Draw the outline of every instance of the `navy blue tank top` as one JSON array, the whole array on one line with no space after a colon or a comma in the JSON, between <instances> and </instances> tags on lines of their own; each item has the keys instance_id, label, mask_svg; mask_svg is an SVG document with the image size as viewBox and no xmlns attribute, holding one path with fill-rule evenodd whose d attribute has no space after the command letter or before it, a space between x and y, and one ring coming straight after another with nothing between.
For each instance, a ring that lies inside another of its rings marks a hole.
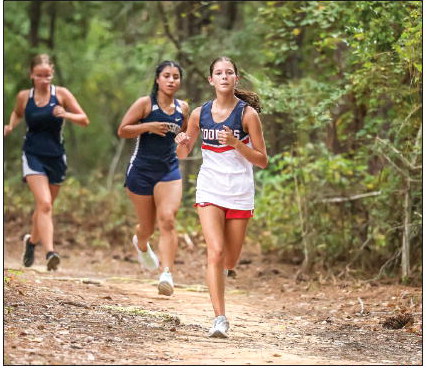
<instances>
[{"instance_id":1,"label":"navy blue tank top","mask_svg":"<svg viewBox=\"0 0 427 368\"><path fill-rule=\"evenodd\" d=\"M135 150L132 156L130 163L138 167L152 171L168 171L178 166L178 159L176 155L176 144L174 140L176 135L180 132L183 123L184 117L182 110L177 100L174 98L175 112L170 115L165 113L158 105L156 97L151 96L151 111L148 116L140 120L141 123L158 122L163 122L168 123L169 130L164 137L150 132L141 134L137 139Z\"/></svg>"},{"instance_id":2,"label":"navy blue tank top","mask_svg":"<svg viewBox=\"0 0 427 368\"><path fill-rule=\"evenodd\" d=\"M239 100L229 116L222 122L214 122L211 112L213 101L209 101L202 105L199 126L201 131L202 141L202 148L207 148L216 151L222 151L227 147L220 144L218 140L218 132L224 129L224 125L228 127L232 130L234 136L242 141L248 140L248 133L244 132L242 124L242 119L243 111L247 103L241 100Z\"/></svg>"},{"instance_id":3,"label":"navy blue tank top","mask_svg":"<svg viewBox=\"0 0 427 368\"><path fill-rule=\"evenodd\" d=\"M30 91L29 98L25 110L25 118L27 126L27 131L24 139L23 150L26 152L38 155L53 157L61 156L65 153L63 142L62 131L64 119L63 118L55 117L53 114L54 107L59 104L56 94L56 90L55 86L51 85L51 90L49 102L45 106L39 107L36 104L34 98L34 87Z\"/></svg>"}]
</instances>

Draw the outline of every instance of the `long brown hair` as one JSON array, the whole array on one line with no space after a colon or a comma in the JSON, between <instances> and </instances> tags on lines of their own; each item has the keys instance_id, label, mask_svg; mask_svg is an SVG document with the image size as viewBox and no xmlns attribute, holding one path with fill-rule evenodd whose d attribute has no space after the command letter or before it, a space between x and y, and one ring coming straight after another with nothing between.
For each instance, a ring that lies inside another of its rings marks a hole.
<instances>
[{"instance_id":1,"label":"long brown hair","mask_svg":"<svg viewBox=\"0 0 427 368\"><path fill-rule=\"evenodd\" d=\"M247 90L235 88L234 95L238 98L244 101L249 105L255 109L259 113L262 111L260 99L258 95L254 92ZM215 64L220 61L227 61L233 65L234 71L238 76L238 69L234 61L228 57L224 56L220 56L213 60L210 66L210 75L212 76Z\"/></svg>"}]
</instances>

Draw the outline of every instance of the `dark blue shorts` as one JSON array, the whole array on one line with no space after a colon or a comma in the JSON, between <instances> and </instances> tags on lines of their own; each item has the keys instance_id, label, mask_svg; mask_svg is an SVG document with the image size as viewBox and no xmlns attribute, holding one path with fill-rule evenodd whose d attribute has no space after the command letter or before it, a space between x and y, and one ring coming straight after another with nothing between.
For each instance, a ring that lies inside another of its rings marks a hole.
<instances>
[{"instance_id":1,"label":"dark blue shorts","mask_svg":"<svg viewBox=\"0 0 427 368\"><path fill-rule=\"evenodd\" d=\"M170 171L154 171L141 168L136 166L131 163L128 167L124 186L128 188L131 192L140 195L153 195L154 191L154 186L159 182L165 182L170 181L177 180L181 179L181 175L180 170L178 165L173 166Z\"/></svg>"},{"instance_id":2,"label":"dark blue shorts","mask_svg":"<svg viewBox=\"0 0 427 368\"><path fill-rule=\"evenodd\" d=\"M61 184L65 180L65 176L67 168L66 158L65 153L63 156L53 157L35 155L27 152L24 152L22 156L23 170L23 181L26 182L26 176L31 175L44 175L48 177L49 183L54 185Z\"/></svg>"}]
</instances>

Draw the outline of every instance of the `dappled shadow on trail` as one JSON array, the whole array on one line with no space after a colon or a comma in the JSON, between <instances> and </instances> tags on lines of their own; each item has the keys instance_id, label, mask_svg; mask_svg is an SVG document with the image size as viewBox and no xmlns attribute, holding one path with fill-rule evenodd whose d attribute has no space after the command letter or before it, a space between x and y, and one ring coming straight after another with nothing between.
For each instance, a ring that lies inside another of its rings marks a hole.
<instances>
[{"instance_id":1,"label":"dappled shadow on trail","mask_svg":"<svg viewBox=\"0 0 427 368\"><path fill-rule=\"evenodd\" d=\"M230 339L210 339L207 335L213 316L204 278L205 249L201 244L191 249L180 247L175 272L176 289L172 298L157 295L157 272L141 272L130 246L105 249L59 246L58 250L63 257L60 269L56 272L47 272L39 249L35 265L29 269L20 266L21 244L18 235L5 238L4 331L4 363L14 365L227 365L239 364L270 365L420 365L422 360L421 311L421 288L362 282L294 282L295 266L284 264L262 254L255 248L246 248L242 256L243 262L236 269L236 278L228 278L226 290L227 312L231 324ZM414 319L402 328L389 330L383 326L385 320L403 313L410 313Z\"/></svg>"}]
</instances>

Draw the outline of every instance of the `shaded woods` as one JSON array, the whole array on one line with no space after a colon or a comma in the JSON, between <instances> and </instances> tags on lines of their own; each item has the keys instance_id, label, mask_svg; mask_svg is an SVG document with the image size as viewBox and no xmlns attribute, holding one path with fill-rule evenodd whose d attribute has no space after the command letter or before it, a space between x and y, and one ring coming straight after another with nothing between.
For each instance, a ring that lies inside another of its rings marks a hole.
<instances>
[{"instance_id":1,"label":"shaded woods","mask_svg":"<svg viewBox=\"0 0 427 368\"><path fill-rule=\"evenodd\" d=\"M421 281L422 220L421 163L422 114L421 101L421 2L366 1L350 2L317 1L277 2L156 1L152 2L102 1L6 1L4 8L4 122L8 121L17 91L30 87L28 64L33 53L46 52L53 56L56 64L55 83L69 88L78 98L92 123L87 129L76 129L69 123L64 132L70 170L56 209L61 221L88 230L76 234L76 244L97 247L107 247L127 241L133 221L131 209L122 187L125 167L135 142L117 138L116 130L124 113L137 96L148 94L152 86L154 66L163 59L176 59L184 68L183 87L178 94L194 108L213 96L206 80L210 61L218 55L231 56L241 68L242 86L257 91L263 102L262 120L271 163L266 170L256 171L256 216L249 229L249 241L260 244L264 251L274 250L285 261L301 265L299 278L325 272L334 277L398 277L404 282ZM25 123L5 140L4 161L5 222L20 216L30 217L31 193L21 190L20 153ZM196 173L200 164L200 149L180 164L185 175L184 202L179 214L179 233L185 245L200 240L200 228L192 206Z\"/></svg>"}]
</instances>

